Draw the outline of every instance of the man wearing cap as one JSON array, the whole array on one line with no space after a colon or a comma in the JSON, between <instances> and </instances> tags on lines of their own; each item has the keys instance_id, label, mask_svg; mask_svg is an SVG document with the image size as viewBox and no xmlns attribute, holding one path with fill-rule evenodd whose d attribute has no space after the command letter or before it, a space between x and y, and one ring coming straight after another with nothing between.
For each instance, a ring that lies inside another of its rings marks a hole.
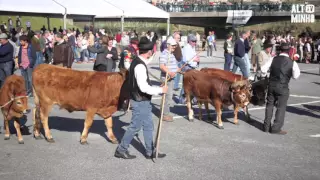
<instances>
[{"instance_id":1,"label":"man wearing cap","mask_svg":"<svg viewBox=\"0 0 320 180\"><path fill-rule=\"evenodd\" d=\"M188 42L188 44L183 48L182 53L182 63L187 65L181 70L185 71L191 69L196 69L198 66L199 61L200 63L200 58L197 54L195 48L197 40L194 34L189 34L187 38ZM181 90L179 100L181 104L184 104L185 101L183 97L184 95L184 90L182 86Z\"/></svg>"},{"instance_id":2,"label":"man wearing cap","mask_svg":"<svg viewBox=\"0 0 320 180\"><path fill-rule=\"evenodd\" d=\"M274 60L269 61L263 66L261 68L261 72L266 73L270 68L270 73L268 89L267 101L264 124L263 129L266 132L270 132L275 134L279 134L283 135L288 133L282 129L284 122L285 115L287 103L289 96L289 83L291 78L296 79L300 76L300 70L297 63L289 58L290 45L286 43L282 43L280 46L280 54L272 59ZM271 127L271 121L273 114L273 109L276 104L277 109L273 125Z\"/></svg>"},{"instance_id":3,"label":"man wearing cap","mask_svg":"<svg viewBox=\"0 0 320 180\"><path fill-rule=\"evenodd\" d=\"M168 75L171 79L167 82L168 90L166 97L164 108L164 115L163 120L168 122L172 122L173 118L170 114L170 107L172 107L173 103L172 99L173 93L174 84L177 73L177 71L180 71L179 67L178 69L177 61L173 53L174 52L176 47L177 47L177 43L171 36L166 40L167 47L161 54L159 60L160 67L161 73L161 77L162 81L165 81L166 73L168 73Z\"/></svg>"},{"instance_id":4,"label":"man wearing cap","mask_svg":"<svg viewBox=\"0 0 320 180\"><path fill-rule=\"evenodd\" d=\"M154 43L150 42L146 37L142 37L140 40L138 47L139 47L139 56L134 59L131 64L129 70L129 83L130 101L132 109L132 115L131 122L124 135L121 142L118 147L115 153L115 157L119 158L128 159L133 159L137 156L131 155L128 151L129 145L136 134L143 128L143 132L146 152L144 156L148 159L154 158L155 154L153 143L153 135L154 125L152 119L152 108L151 101L152 95L158 95L167 92L168 88L167 86L161 87L155 87L151 86L151 85L148 73L147 64L152 60L153 50ZM166 156L165 154L160 154L159 152L158 157L162 158Z\"/></svg>"},{"instance_id":5,"label":"man wearing cap","mask_svg":"<svg viewBox=\"0 0 320 180\"><path fill-rule=\"evenodd\" d=\"M272 60L271 52L272 50L273 45L270 40L266 40L263 45L264 50L260 51L258 54L257 71L260 72L261 72L261 67L265 65L268 61ZM261 76L264 77L267 75L264 73L262 73Z\"/></svg>"},{"instance_id":6,"label":"man wearing cap","mask_svg":"<svg viewBox=\"0 0 320 180\"><path fill-rule=\"evenodd\" d=\"M13 53L14 55L14 48L10 43L8 40L8 36L4 33L1 33L0 36L0 89L4 83L5 79L9 76L12 75L14 66Z\"/></svg>"}]
</instances>

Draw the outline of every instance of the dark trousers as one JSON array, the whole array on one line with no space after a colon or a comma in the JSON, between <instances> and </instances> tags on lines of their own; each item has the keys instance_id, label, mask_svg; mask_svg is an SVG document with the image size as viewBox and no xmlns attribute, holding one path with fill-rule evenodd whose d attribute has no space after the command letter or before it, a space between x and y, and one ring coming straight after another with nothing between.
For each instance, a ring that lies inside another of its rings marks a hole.
<instances>
[{"instance_id":1,"label":"dark trousers","mask_svg":"<svg viewBox=\"0 0 320 180\"><path fill-rule=\"evenodd\" d=\"M21 68L20 67L21 73L21 74L23 77L25 81L25 84L27 92L28 95L32 95L32 68L29 67L25 69Z\"/></svg>"},{"instance_id":2,"label":"dark trousers","mask_svg":"<svg viewBox=\"0 0 320 180\"><path fill-rule=\"evenodd\" d=\"M224 70L226 71L230 71L230 69L232 61L232 54L226 53L224 54L225 58Z\"/></svg>"},{"instance_id":3,"label":"dark trousers","mask_svg":"<svg viewBox=\"0 0 320 180\"><path fill-rule=\"evenodd\" d=\"M288 86L274 85L269 85L267 99L266 109L265 114L264 127L265 131L269 131L270 129L268 129L271 127L271 133L272 132L276 133L280 131L283 126L284 122L285 115L287 103L289 96L289 91ZM273 125L271 126L271 121L272 119L274 105L277 108Z\"/></svg>"},{"instance_id":4,"label":"dark trousers","mask_svg":"<svg viewBox=\"0 0 320 180\"><path fill-rule=\"evenodd\" d=\"M8 61L10 62L0 63L0 88L2 87L4 83L6 78L11 75L13 74L14 64L14 62L12 61Z\"/></svg>"}]
</instances>

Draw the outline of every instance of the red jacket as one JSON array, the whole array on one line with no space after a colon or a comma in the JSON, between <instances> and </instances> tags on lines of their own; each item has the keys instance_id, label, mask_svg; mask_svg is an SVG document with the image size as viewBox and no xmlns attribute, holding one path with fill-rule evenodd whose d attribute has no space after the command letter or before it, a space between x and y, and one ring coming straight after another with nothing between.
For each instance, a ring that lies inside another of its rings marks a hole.
<instances>
[{"instance_id":1,"label":"red jacket","mask_svg":"<svg viewBox=\"0 0 320 180\"><path fill-rule=\"evenodd\" d=\"M121 39L122 35L121 37L121 34L116 34L116 39L117 43L120 43Z\"/></svg>"}]
</instances>

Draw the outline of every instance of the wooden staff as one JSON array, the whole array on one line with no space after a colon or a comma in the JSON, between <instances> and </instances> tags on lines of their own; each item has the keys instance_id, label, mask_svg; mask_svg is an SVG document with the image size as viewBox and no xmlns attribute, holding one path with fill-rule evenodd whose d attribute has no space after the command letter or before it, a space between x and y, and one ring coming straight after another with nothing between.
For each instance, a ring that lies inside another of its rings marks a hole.
<instances>
[{"instance_id":1,"label":"wooden staff","mask_svg":"<svg viewBox=\"0 0 320 180\"><path fill-rule=\"evenodd\" d=\"M196 55L191 58L191 59L181 66L180 71L176 72L179 73L181 73L181 71L184 67L188 65L189 62L193 61L194 58L202 52L198 52ZM166 78L167 80L168 81L172 79L174 77L170 77L170 76ZM159 86L163 86L164 84L165 83L161 81L159 81L163 83ZM152 77L154 77L153 75Z\"/></svg>"},{"instance_id":2,"label":"wooden staff","mask_svg":"<svg viewBox=\"0 0 320 180\"><path fill-rule=\"evenodd\" d=\"M156 160L158 157L160 141L161 130L163 118L164 108L165 100L166 96L165 92L162 96L161 107L161 113L158 125L157 133L156 138L156 158L155 156ZM164 86L167 86L168 78L168 72L167 70L164 84ZM170 58L170 56L171 52L168 53L167 65L168 65Z\"/></svg>"}]
</instances>

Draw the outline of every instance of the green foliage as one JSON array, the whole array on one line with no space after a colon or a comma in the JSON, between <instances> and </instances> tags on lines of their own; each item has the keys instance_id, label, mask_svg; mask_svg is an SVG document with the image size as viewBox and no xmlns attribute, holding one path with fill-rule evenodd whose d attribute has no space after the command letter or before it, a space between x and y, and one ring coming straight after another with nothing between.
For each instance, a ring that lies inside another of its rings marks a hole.
<instances>
[{"instance_id":1,"label":"green foliage","mask_svg":"<svg viewBox=\"0 0 320 180\"><path fill-rule=\"evenodd\" d=\"M24 16L20 16L21 23L22 27L26 29L26 22L29 21L31 22L31 28L34 30L40 30L43 26L44 24L47 29L48 29L48 22L46 17L25 16ZM59 18L50 18L50 25L51 31L55 26L58 30L61 25L63 28L63 19ZM1 15L0 18L1 25L3 21L4 22L8 25L8 17L12 17L11 18L13 21L13 25L15 28L16 19L17 15L5 16L7 15ZM72 20L67 20L67 28L79 28L80 30L83 29L83 26L81 27L74 26Z\"/></svg>"}]
</instances>

